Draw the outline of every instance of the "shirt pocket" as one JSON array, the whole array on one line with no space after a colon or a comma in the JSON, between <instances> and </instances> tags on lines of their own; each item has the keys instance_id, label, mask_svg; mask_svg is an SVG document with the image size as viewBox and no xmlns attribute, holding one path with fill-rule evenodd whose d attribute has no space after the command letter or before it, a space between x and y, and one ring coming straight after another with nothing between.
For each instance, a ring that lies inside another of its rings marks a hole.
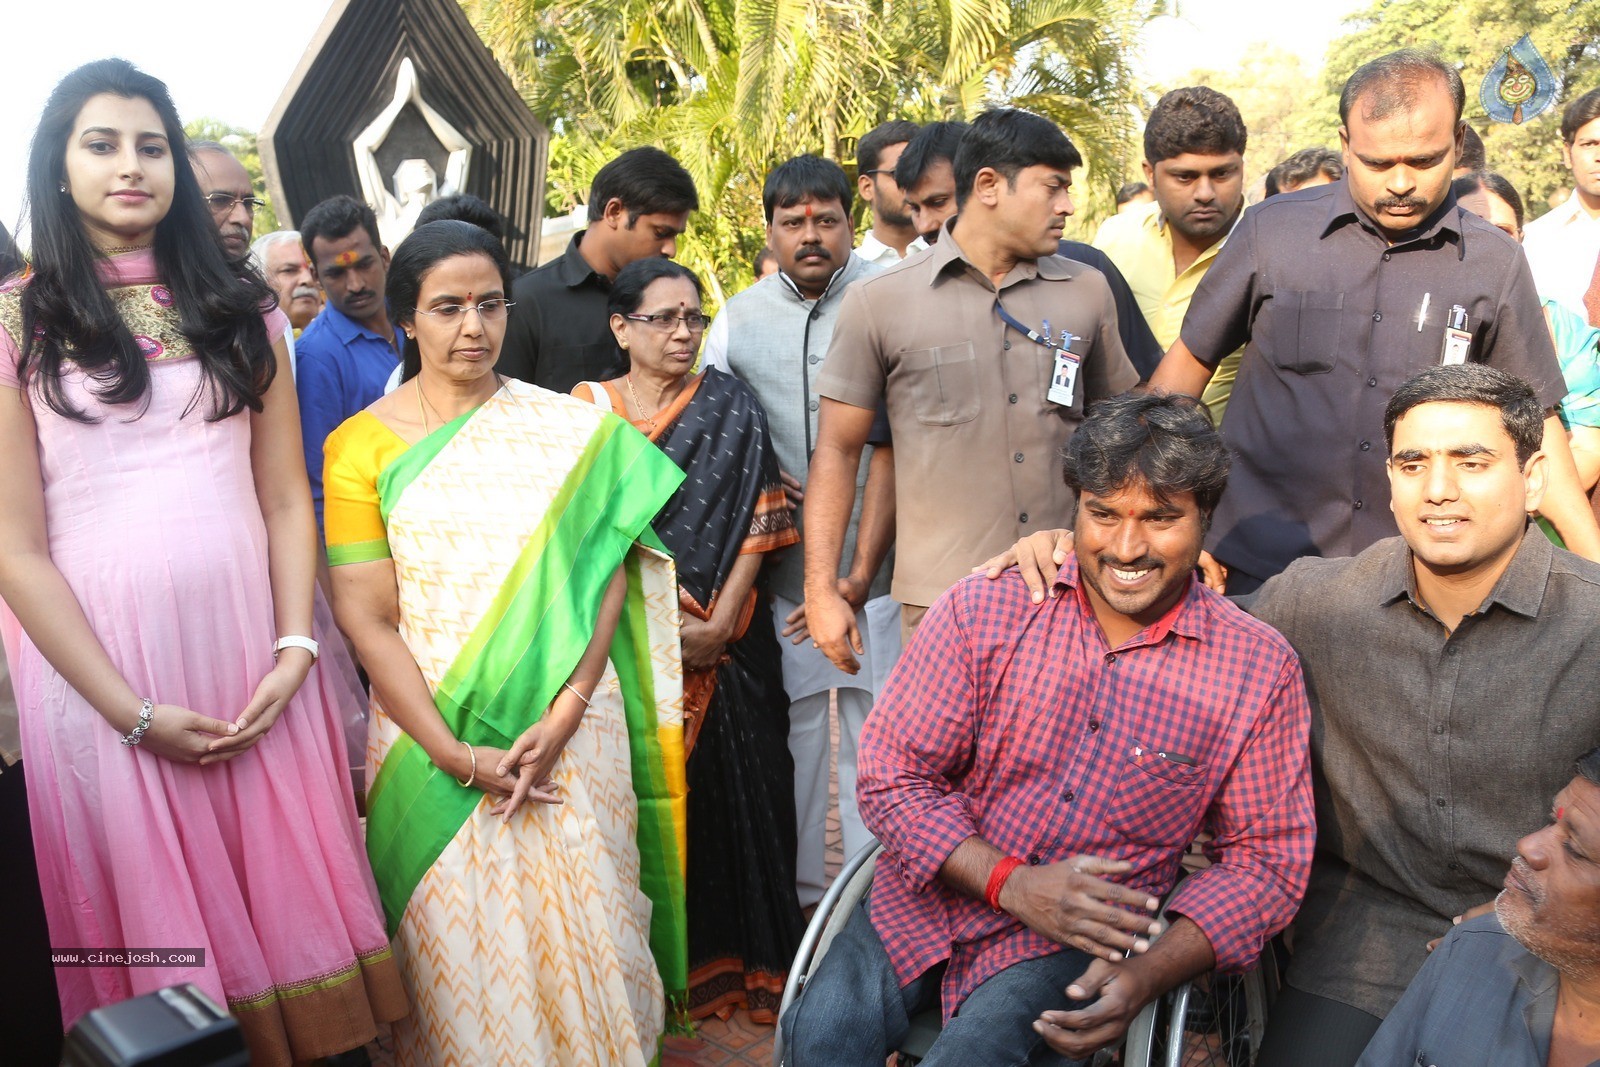
<instances>
[{"instance_id":1,"label":"shirt pocket","mask_svg":"<svg viewBox=\"0 0 1600 1067\"><path fill-rule=\"evenodd\" d=\"M1280 370L1306 375L1329 373L1337 363L1344 292L1304 292L1288 290L1274 290L1272 300L1272 363Z\"/></svg>"},{"instance_id":2,"label":"shirt pocket","mask_svg":"<svg viewBox=\"0 0 1600 1067\"><path fill-rule=\"evenodd\" d=\"M1134 743L1126 754L1106 817L1107 826L1134 843L1147 846L1181 849L1188 847L1209 800L1204 789L1208 776L1206 768L1198 764L1189 764L1158 754L1161 750L1142 743Z\"/></svg>"},{"instance_id":3,"label":"shirt pocket","mask_svg":"<svg viewBox=\"0 0 1600 1067\"><path fill-rule=\"evenodd\" d=\"M974 349L969 341L960 344L906 352L900 360L901 376L919 424L935 426L959 425L976 419L979 409L978 376Z\"/></svg>"}]
</instances>

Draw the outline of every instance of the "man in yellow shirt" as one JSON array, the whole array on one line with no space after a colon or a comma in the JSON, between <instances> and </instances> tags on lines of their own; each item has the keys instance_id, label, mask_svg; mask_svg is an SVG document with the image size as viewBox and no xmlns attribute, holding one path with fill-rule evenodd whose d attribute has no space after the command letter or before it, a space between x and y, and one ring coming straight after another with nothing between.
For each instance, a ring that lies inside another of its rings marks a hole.
<instances>
[{"instance_id":1,"label":"man in yellow shirt","mask_svg":"<svg viewBox=\"0 0 1600 1067\"><path fill-rule=\"evenodd\" d=\"M1152 111L1144 133L1145 161L1142 168L1156 199L1109 218L1100 226L1093 243L1110 257L1129 284L1158 343L1165 351L1177 338L1192 295L1243 211L1246 128L1238 109L1227 96L1202 86L1176 89L1163 96ZM1220 426L1241 355L1237 351L1222 360L1202 399Z\"/></svg>"}]
</instances>

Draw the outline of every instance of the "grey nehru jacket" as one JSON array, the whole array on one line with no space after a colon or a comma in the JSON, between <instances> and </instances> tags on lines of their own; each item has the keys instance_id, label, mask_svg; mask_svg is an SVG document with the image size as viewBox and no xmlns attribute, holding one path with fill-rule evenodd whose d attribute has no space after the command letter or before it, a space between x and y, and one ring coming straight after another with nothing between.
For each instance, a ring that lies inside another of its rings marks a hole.
<instances>
[{"instance_id":1,"label":"grey nehru jacket","mask_svg":"<svg viewBox=\"0 0 1600 1067\"><path fill-rule=\"evenodd\" d=\"M770 432L782 469L805 485L817 434L819 401L817 387L822 362L832 338L845 290L858 281L884 269L852 253L818 300L805 300L781 271L734 295L720 314L727 319L727 347L722 366L752 388L767 415ZM770 589L777 595L798 603L804 600L804 543L783 551L769 567ZM852 561L871 452L870 447L863 450L856 481L857 492L841 556L841 572L847 571ZM891 553L871 585L869 598L887 595L894 561ZM804 505L795 516L804 537Z\"/></svg>"},{"instance_id":2,"label":"grey nehru jacket","mask_svg":"<svg viewBox=\"0 0 1600 1067\"><path fill-rule=\"evenodd\" d=\"M1518 839L1545 824L1551 799L1572 777L1573 760L1600 742L1600 566L1552 545L1536 526L1530 526L1504 574L1482 606L1451 633L1416 599L1410 552L1401 537L1382 540L1354 558L1300 559L1261 588L1249 610L1284 634L1301 658L1313 713L1311 744L1319 837L1308 890L1295 924L1288 984L1383 1018L1427 957L1425 942L1450 930L1452 917L1497 896Z\"/></svg>"},{"instance_id":3,"label":"grey nehru jacket","mask_svg":"<svg viewBox=\"0 0 1600 1067\"><path fill-rule=\"evenodd\" d=\"M1199 284L1179 334L1198 359L1209 364L1245 347L1222 432L1235 458L1227 490L1217 508L1207 545L1220 561L1258 578L1271 577L1301 555L1350 556L1397 531L1389 509L1382 418L1387 399L1407 378L1441 361L1445 319L1453 305L1463 307L1473 339L1469 357L1529 380L1546 408L1553 408L1567 392L1526 260L1516 242L1451 198L1408 237L1394 244L1357 208L1344 181L1271 198L1247 210Z\"/></svg>"}]
</instances>

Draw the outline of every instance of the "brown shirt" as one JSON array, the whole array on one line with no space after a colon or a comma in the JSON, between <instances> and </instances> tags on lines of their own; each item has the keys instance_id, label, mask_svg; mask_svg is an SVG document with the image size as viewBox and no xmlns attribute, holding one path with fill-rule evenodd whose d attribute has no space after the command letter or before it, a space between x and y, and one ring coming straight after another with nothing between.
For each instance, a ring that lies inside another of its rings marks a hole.
<instances>
[{"instance_id":1,"label":"brown shirt","mask_svg":"<svg viewBox=\"0 0 1600 1067\"><path fill-rule=\"evenodd\" d=\"M1302 558L1263 586L1248 609L1283 634L1300 656L1312 705L1312 754L1318 835L1309 888L1294 927L1294 955L1285 979L1291 986L1384 1017L1427 958L1426 941L1450 931L1452 917L1496 897L1518 839L1546 823L1549 801L1572 777L1573 761L1600 741L1600 654L1596 653L1594 622L1600 615L1600 566L1557 548L1533 525L1485 602L1451 633L1416 599L1410 551L1399 536L1380 541L1355 558Z\"/></svg>"},{"instance_id":2,"label":"brown shirt","mask_svg":"<svg viewBox=\"0 0 1600 1067\"><path fill-rule=\"evenodd\" d=\"M1126 391L1140 380L1121 344L1112 293L1103 275L1088 266L1055 255L1017 264L998 288L963 255L948 225L938 244L848 289L818 383L819 395L871 410L886 396L895 453L898 549L891 594L902 603L926 607L974 566L1028 534L1068 524L1073 497L1063 482L1059 452L1081 421L1086 403ZM1047 322L1053 339L1072 334L1069 350L1082 359L1069 407L1047 399L1056 360L1053 351L1003 322L996 304L1038 334Z\"/></svg>"}]
</instances>

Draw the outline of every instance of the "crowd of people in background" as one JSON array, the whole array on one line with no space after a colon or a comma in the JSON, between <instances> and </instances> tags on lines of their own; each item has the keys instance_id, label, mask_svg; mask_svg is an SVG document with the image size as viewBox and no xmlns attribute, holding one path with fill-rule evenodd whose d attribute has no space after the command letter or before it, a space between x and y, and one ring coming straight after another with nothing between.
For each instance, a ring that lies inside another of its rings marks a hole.
<instances>
[{"instance_id":1,"label":"crowd of people in background","mask_svg":"<svg viewBox=\"0 0 1600 1067\"><path fill-rule=\"evenodd\" d=\"M234 1016L254 1064L366 1063L368 1044L399 1065L656 1063L664 1035L737 1010L775 1027L794 1067L880 1067L927 1011L941 1020L924 1065L1078 1064L1117 1044L1141 1009L1185 981L1270 963L1284 973L1256 1060L1263 1067L1595 1064L1600 1055L1600 719L1592 644L1600 600L1600 89L1568 94L1559 126L1571 197L1534 221L1468 124L1458 69L1409 48L1365 62L1343 86L1338 146L1309 146L1275 165L1250 203L1246 120L1229 97L1201 85L1166 92L1146 117L1142 168L1088 244L1064 238L1086 160L1049 119L1002 106L961 121L886 121L858 138L854 167L801 153L766 174L755 281L709 315L704 280L672 258L701 200L686 168L654 146L628 150L594 173L584 228L557 258L517 277L496 212L465 192L432 201L391 249L369 204L335 195L282 231L257 235L251 176L223 144L187 141L165 85L120 59L86 64L55 87L28 158L28 254L0 230L0 626L18 715L0 721L0 880L13 982L0 1021L21 1062L55 1063L62 1034L94 1009L187 981ZM827 879L824 842L833 767L845 854L881 849L873 882L791 1004L784 984ZM197 961L171 966L52 966L52 951L203 948Z\"/></svg>"}]
</instances>

